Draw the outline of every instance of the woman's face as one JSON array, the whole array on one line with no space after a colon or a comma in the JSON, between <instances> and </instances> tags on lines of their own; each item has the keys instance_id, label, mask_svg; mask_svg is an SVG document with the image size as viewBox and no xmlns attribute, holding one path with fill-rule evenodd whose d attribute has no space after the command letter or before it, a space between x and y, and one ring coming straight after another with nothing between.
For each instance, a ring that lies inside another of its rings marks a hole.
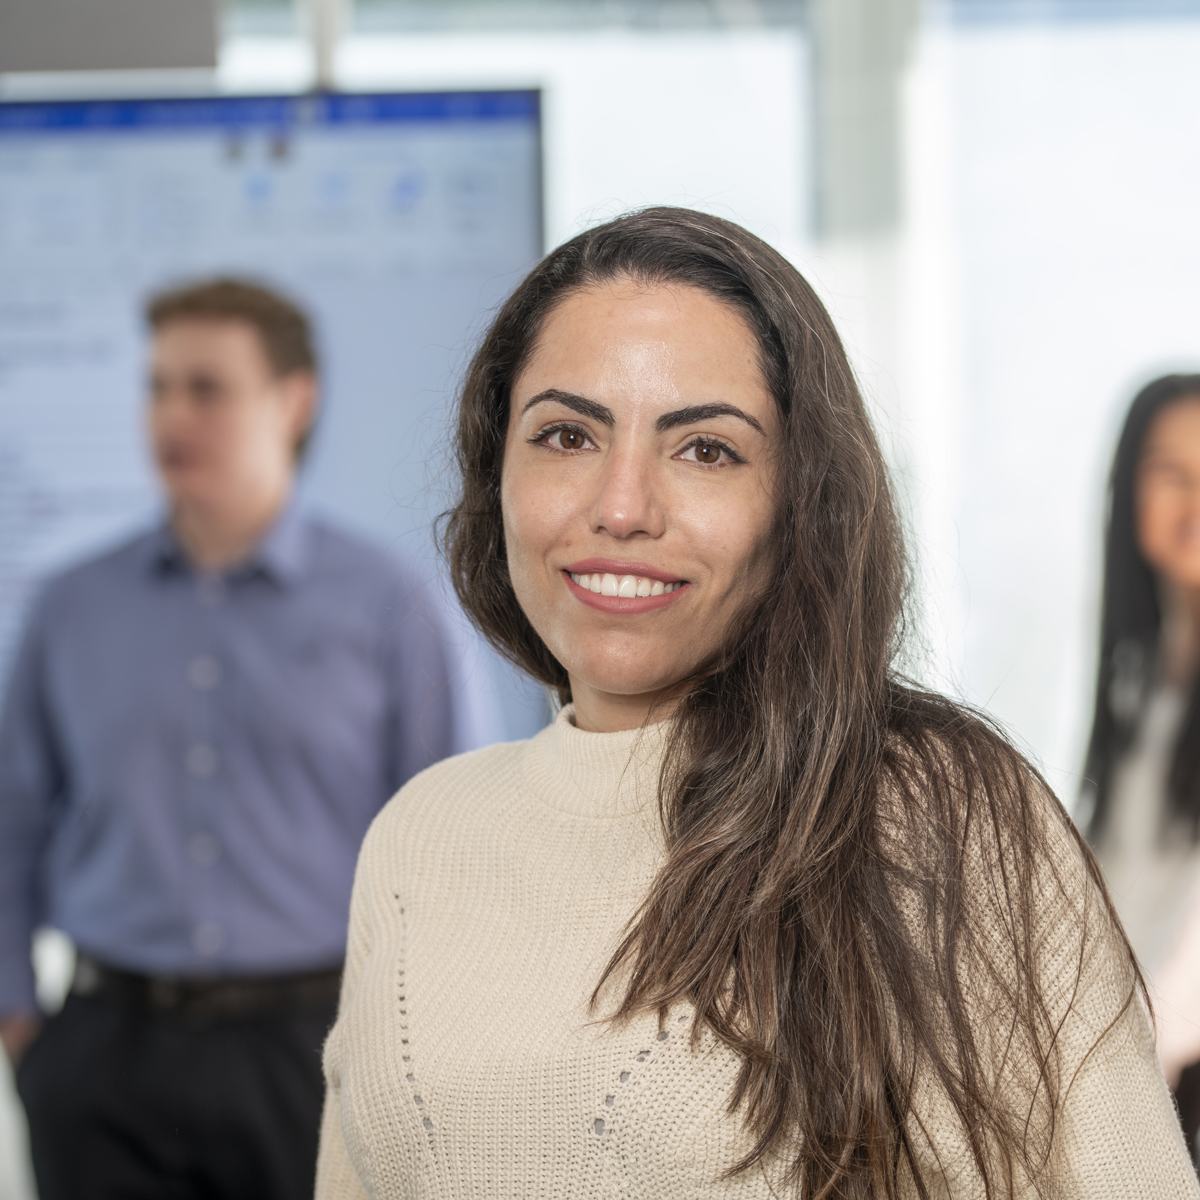
<instances>
[{"instance_id":1,"label":"woman's face","mask_svg":"<svg viewBox=\"0 0 1200 1200\"><path fill-rule=\"evenodd\" d=\"M502 503L509 569L517 597L535 629L569 673L579 727L598 731L634 727L719 647L732 617L768 584L778 413L761 374L757 341L739 314L700 290L679 286L645 286L621 279L572 294L548 318L527 366L514 384L502 479Z\"/></svg>"},{"instance_id":2,"label":"woman's face","mask_svg":"<svg viewBox=\"0 0 1200 1200\"><path fill-rule=\"evenodd\" d=\"M1139 546L1145 559L1165 580L1183 590L1200 590L1200 397L1185 397L1159 412L1152 422L1144 441L1138 467L1136 490L1136 515Z\"/></svg>"}]
</instances>

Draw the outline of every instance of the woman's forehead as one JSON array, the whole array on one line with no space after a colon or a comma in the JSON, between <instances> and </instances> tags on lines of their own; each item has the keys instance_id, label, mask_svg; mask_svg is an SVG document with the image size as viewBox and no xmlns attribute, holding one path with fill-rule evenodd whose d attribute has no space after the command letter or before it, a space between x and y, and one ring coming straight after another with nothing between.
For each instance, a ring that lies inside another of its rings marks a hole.
<instances>
[{"instance_id":1,"label":"woman's forehead","mask_svg":"<svg viewBox=\"0 0 1200 1200\"><path fill-rule=\"evenodd\" d=\"M624 280L571 295L549 316L513 394L531 394L549 386L610 399L660 397L662 402L718 398L718 393L767 400L758 344L747 324L735 310L698 289L666 285L651 287Z\"/></svg>"},{"instance_id":2,"label":"woman's forehead","mask_svg":"<svg viewBox=\"0 0 1200 1200\"><path fill-rule=\"evenodd\" d=\"M753 341L753 335L738 309L701 288L675 281L643 282L627 276L618 277L574 289L556 304L545 320L541 333L543 338L555 328L584 326L607 331L640 331L667 336L682 327L699 325L721 327Z\"/></svg>"},{"instance_id":3,"label":"woman's forehead","mask_svg":"<svg viewBox=\"0 0 1200 1200\"><path fill-rule=\"evenodd\" d=\"M1142 454L1155 454L1193 450L1200 451L1200 395L1180 396L1153 416L1142 443Z\"/></svg>"}]
</instances>

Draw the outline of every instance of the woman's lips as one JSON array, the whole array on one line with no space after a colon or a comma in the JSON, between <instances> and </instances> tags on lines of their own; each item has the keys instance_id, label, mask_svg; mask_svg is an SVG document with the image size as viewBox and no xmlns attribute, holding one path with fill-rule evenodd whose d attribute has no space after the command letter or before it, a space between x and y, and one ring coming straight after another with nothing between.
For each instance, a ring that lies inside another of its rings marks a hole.
<instances>
[{"instance_id":1,"label":"woman's lips","mask_svg":"<svg viewBox=\"0 0 1200 1200\"><path fill-rule=\"evenodd\" d=\"M589 606L604 612L618 614L636 614L655 610L671 604L691 588L689 582L679 581L667 586L658 581L660 589L659 594L643 595L607 595L595 592L575 581L569 571L563 571L562 575L569 589L576 598ZM621 576L616 576L619 590ZM668 586L674 590L667 591Z\"/></svg>"}]
</instances>

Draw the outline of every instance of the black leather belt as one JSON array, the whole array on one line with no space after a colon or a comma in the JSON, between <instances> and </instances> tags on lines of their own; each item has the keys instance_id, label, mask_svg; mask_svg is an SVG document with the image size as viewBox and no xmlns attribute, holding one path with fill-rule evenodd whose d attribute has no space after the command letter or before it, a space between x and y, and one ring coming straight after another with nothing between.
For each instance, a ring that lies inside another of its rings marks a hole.
<instances>
[{"instance_id":1,"label":"black leather belt","mask_svg":"<svg viewBox=\"0 0 1200 1200\"><path fill-rule=\"evenodd\" d=\"M75 995L120 1003L131 1007L189 1017L241 1017L288 1009L336 1007L341 977L341 968L282 976L206 979L144 975L111 967L83 954L78 954L71 991Z\"/></svg>"}]
</instances>

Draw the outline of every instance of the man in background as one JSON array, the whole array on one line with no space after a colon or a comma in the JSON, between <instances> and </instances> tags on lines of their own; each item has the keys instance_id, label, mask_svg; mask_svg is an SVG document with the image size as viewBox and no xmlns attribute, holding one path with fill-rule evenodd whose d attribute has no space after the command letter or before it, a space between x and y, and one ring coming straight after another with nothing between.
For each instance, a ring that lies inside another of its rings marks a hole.
<instances>
[{"instance_id":1,"label":"man in background","mask_svg":"<svg viewBox=\"0 0 1200 1200\"><path fill-rule=\"evenodd\" d=\"M320 1047L335 1014L352 876L360 840L381 804L414 773L473 739L457 722L444 643L414 581L387 555L299 511L293 499L296 472L317 410L317 367L308 322L292 303L263 288L228 279L175 291L153 299L149 435L170 511L164 524L50 581L32 610L0 720L0 1036L17 1069L41 1199L243 1197L265 1200L311 1196L322 1094ZM63 1009L43 1026L37 1012L30 961L30 932L43 921L66 931L79 947L74 985Z\"/></svg>"}]
</instances>

